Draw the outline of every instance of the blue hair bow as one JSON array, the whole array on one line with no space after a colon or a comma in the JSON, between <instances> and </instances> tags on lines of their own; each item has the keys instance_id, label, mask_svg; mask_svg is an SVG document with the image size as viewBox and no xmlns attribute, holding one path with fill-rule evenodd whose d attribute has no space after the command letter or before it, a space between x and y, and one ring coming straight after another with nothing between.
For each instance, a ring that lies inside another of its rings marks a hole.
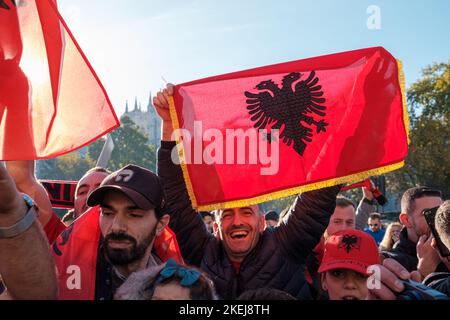
<instances>
[{"instance_id":1,"label":"blue hair bow","mask_svg":"<svg viewBox=\"0 0 450 320\"><path fill-rule=\"evenodd\" d=\"M167 262L165 266L160 273L157 282L159 283L174 276L176 276L181 279L180 284L185 287L189 287L196 283L200 277L200 272L193 269L189 269L179 265L171 257Z\"/></svg>"}]
</instances>

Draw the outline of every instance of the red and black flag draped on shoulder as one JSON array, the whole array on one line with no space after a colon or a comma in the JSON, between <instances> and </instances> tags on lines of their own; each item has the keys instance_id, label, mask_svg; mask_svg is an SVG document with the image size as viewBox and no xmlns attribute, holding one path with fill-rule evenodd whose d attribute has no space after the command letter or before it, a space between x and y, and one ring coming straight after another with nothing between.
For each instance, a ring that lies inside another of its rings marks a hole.
<instances>
[{"instance_id":1,"label":"red and black flag draped on shoulder","mask_svg":"<svg viewBox=\"0 0 450 320\"><path fill-rule=\"evenodd\" d=\"M101 239L101 232L99 223L100 213L99 207L94 207L89 210L68 227L57 239L52 246L52 251L58 273L59 289L59 300L94 300L95 296L96 270L98 258L98 250ZM175 234L169 227L166 227L160 235L156 237L153 246L153 252L164 262L171 258L180 264L184 263Z\"/></svg>"},{"instance_id":2,"label":"red and black flag draped on shoulder","mask_svg":"<svg viewBox=\"0 0 450 320\"><path fill-rule=\"evenodd\" d=\"M64 154L85 146L118 126L119 122L106 93L94 71L58 12L55 0L0 0L0 160L26 160L50 158Z\"/></svg>"},{"instance_id":3,"label":"red and black flag draped on shoulder","mask_svg":"<svg viewBox=\"0 0 450 320\"><path fill-rule=\"evenodd\" d=\"M171 102L171 118L176 130L177 145L182 163L183 173L193 206L201 210L240 207L333 185L358 181L402 167L408 151L408 119L404 89L404 78L401 65L385 48L376 47L284 63L222 75L177 85ZM261 150L270 150L273 143L279 143L278 158L274 158L276 170L269 174L261 172L271 162L261 159ZM256 145L249 140L256 135L260 135ZM241 146L245 146L245 155L239 154ZM252 136L252 130L258 131Z\"/></svg>"}]
</instances>

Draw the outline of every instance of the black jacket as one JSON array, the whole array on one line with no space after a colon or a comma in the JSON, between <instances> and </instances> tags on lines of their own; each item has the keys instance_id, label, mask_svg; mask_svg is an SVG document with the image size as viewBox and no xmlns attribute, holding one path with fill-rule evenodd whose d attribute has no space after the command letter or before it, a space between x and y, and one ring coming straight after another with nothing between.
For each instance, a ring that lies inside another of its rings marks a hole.
<instances>
[{"instance_id":1,"label":"black jacket","mask_svg":"<svg viewBox=\"0 0 450 320\"><path fill-rule=\"evenodd\" d=\"M444 272L439 272L437 273L433 273L424 279L423 283L431 288L441 292L445 294L449 297L450 297L450 273Z\"/></svg>"},{"instance_id":2,"label":"black jacket","mask_svg":"<svg viewBox=\"0 0 450 320\"><path fill-rule=\"evenodd\" d=\"M410 240L409 240L406 226L401 231L400 235L400 239L394 245L391 251L382 251L382 255L388 258L391 258L397 261L403 266L410 272L417 270L418 259L417 257L416 244Z\"/></svg>"},{"instance_id":3,"label":"black jacket","mask_svg":"<svg viewBox=\"0 0 450 320\"><path fill-rule=\"evenodd\" d=\"M158 152L158 174L162 178L167 198L168 208L171 217L170 226L175 233L183 256L187 263L199 267L208 274L215 284L218 294L225 299L233 299L248 290L264 287L270 287L288 292L299 299L311 299L310 291L304 275L306 258L319 241L328 224L330 216L334 213L336 196L341 187L334 187L299 195L291 211L284 219L280 226L274 229L265 230L255 248L249 253L241 264L239 274L235 271L221 243L205 229L204 224L200 217L192 207L185 185L180 166L175 165L171 160L171 151L175 144L168 142L163 142Z\"/></svg>"},{"instance_id":4,"label":"black jacket","mask_svg":"<svg viewBox=\"0 0 450 320\"><path fill-rule=\"evenodd\" d=\"M392 251L382 251L382 255L387 258L391 258L399 262L403 266L410 272L417 270L418 261L417 254L416 244L410 240L409 240L406 226L401 231L400 235L400 239L394 245ZM438 272L447 272L449 271L445 265L442 261L437 267L435 271Z\"/></svg>"}]
</instances>

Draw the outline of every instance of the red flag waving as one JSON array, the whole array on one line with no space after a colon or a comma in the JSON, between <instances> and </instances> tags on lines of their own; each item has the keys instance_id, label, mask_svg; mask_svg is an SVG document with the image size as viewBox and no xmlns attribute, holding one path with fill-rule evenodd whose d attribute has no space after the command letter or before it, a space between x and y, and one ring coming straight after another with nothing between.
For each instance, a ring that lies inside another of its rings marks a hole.
<instances>
[{"instance_id":1,"label":"red flag waving","mask_svg":"<svg viewBox=\"0 0 450 320\"><path fill-rule=\"evenodd\" d=\"M177 140L185 180L194 207L204 211L219 208L240 207L328 186L356 181L400 168L408 152L408 118L404 93L404 79L401 63L383 48L377 47L290 62L203 79L176 86L171 106L171 114Z\"/></svg>"},{"instance_id":2,"label":"red flag waving","mask_svg":"<svg viewBox=\"0 0 450 320\"><path fill-rule=\"evenodd\" d=\"M118 126L119 122L105 91L95 73L58 12L55 0L25 1L0 0L0 160L17 160L40 159L55 157L73 151L90 143Z\"/></svg>"}]
</instances>

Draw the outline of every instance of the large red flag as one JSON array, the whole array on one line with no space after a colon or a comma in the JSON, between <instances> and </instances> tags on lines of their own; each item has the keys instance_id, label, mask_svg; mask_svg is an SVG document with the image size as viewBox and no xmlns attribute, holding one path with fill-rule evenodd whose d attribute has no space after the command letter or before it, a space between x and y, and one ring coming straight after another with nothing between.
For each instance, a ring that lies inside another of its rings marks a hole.
<instances>
[{"instance_id":1,"label":"large red flag","mask_svg":"<svg viewBox=\"0 0 450 320\"><path fill-rule=\"evenodd\" d=\"M95 73L58 12L55 0L34 0L24 1L0 0L0 160L16 160L39 159L54 157L70 152L86 145L119 126L119 122L105 91Z\"/></svg>"},{"instance_id":2,"label":"large red flag","mask_svg":"<svg viewBox=\"0 0 450 320\"><path fill-rule=\"evenodd\" d=\"M176 135L185 181L194 207L204 210L245 206L327 186L357 181L402 167L408 151L408 118L404 93L404 78L400 62L384 49L377 47L301 60L253 69L195 81L176 86L171 106L171 114L175 129L179 128Z\"/></svg>"}]
</instances>

